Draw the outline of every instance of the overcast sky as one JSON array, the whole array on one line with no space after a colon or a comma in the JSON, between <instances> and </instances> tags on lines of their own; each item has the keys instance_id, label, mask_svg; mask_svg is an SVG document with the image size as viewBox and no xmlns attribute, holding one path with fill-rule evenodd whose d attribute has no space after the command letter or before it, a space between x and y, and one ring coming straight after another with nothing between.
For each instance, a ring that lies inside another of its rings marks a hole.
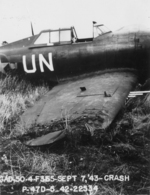
<instances>
[{"instance_id":1,"label":"overcast sky","mask_svg":"<svg viewBox=\"0 0 150 195\"><path fill-rule=\"evenodd\" d=\"M92 37L92 21L95 21L100 24L104 24L112 30L115 30L125 25L141 23L150 26L150 0L0 0L0 43L3 41L12 42L26 37L31 36L31 31L30 22L32 21L35 34L38 34L41 30L48 29L54 29L66 27L74 26L77 32L78 38L87 37Z\"/></svg>"}]
</instances>

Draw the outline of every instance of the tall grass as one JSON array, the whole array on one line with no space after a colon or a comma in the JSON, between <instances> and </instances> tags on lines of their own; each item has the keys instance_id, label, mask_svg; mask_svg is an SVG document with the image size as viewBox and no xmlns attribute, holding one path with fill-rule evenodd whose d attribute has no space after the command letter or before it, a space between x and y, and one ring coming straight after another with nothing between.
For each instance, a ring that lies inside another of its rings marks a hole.
<instances>
[{"instance_id":1,"label":"tall grass","mask_svg":"<svg viewBox=\"0 0 150 195\"><path fill-rule=\"evenodd\" d=\"M39 98L49 91L49 87L42 84L38 86L33 86L32 83L27 82L16 77L8 76L6 78L2 79L0 79L0 92L1 90L0 99L0 132L10 129L10 127L18 121L19 121L20 114L25 111L26 108L33 105Z\"/></svg>"}]
</instances>

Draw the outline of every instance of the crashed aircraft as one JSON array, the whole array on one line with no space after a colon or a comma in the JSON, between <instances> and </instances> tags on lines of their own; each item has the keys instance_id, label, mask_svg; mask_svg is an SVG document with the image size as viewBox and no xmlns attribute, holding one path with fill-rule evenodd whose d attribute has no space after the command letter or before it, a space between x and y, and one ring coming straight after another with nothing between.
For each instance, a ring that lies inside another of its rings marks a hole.
<instances>
[{"instance_id":1,"label":"crashed aircraft","mask_svg":"<svg viewBox=\"0 0 150 195\"><path fill-rule=\"evenodd\" d=\"M7 68L12 69L17 68L19 71L24 72L27 76L31 76L37 78L43 77L58 83L51 91L31 108L26 111L22 117L25 127L28 128L34 124L50 124L64 117L63 115L67 113L71 120L83 116L92 114L96 115L100 115L103 119L97 128L104 129L108 127L111 123L123 105L127 96L136 84L139 78L148 78L149 74L150 56L150 29L140 26L130 26L122 28L115 32L110 31L103 25L93 25L93 37L81 39L78 37L74 27L54 30L45 30L36 35L5 45L0 48L0 71L6 73ZM39 145L52 143L53 141L62 136L62 132L58 132L58 138L56 132L49 135L49 139L45 142L45 137L37 139L41 140L32 140L28 145ZM122 71L118 70L122 68Z\"/></svg>"}]
</instances>

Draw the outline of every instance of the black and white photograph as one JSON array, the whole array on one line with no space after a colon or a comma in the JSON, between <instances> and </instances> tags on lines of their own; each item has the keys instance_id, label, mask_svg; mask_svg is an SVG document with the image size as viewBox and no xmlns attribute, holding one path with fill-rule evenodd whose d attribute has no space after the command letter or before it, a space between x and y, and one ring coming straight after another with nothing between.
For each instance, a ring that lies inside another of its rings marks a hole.
<instances>
[{"instance_id":1,"label":"black and white photograph","mask_svg":"<svg viewBox=\"0 0 150 195\"><path fill-rule=\"evenodd\" d=\"M7 195L127 195L150 195L150 0L0 0L0 195Z\"/></svg>"}]
</instances>

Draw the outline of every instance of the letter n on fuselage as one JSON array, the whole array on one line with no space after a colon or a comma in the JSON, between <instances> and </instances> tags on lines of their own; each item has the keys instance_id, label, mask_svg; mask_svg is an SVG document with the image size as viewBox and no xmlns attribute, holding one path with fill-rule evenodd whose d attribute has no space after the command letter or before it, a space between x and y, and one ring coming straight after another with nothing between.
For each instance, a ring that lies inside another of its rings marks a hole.
<instances>
[{"instance_id":1,"label":"letter n on fuselage","mask_svg":"<svg viewBox=\"0 0 150 195\"><path fill-rule=\"evenodd\" d=\"M49 64L48 62L47 62L42 54L39 54L39 63L41 72L44 72L43 63L45 64L50 71L54 71L54 69L52 59L52 53L48 53Z\"/></svg>"}]
</instances>

